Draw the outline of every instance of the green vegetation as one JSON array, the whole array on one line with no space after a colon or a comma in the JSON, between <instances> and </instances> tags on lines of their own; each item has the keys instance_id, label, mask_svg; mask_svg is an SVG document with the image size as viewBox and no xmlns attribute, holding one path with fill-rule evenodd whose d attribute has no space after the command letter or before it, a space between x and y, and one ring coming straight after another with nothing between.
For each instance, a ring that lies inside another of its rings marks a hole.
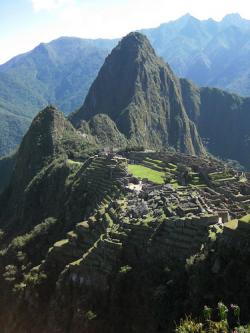
<instances>
[{"instance_id":1,"label":"green vegetation","mask_svg":"<svg viewBox=\"0 0 250 333\"><path fill-rule=\"evenodd\" d=\"M90 120L88 124L89 126L89 131L96 139L98 143L99 144L103 147L112 147L112 149L121 148L125 147L127 144L127 140L123 134L119 132L119 131L115 123L111 118L104 114L97 114Z\"/></svg>"},{"instance_id":2,"label":"green vegetation","mask_svg":"<svg viewBox=\"0 0 250 333\"><path fill-rule=\"evenodd\" d=\"M152 166L155 170L159 171L163 171L166 170L165 163L160 160L154 160L150 158L147 157L144 161L147 165Z\"/></svg>"},{"instance_id":3,"label":"green vegetation","mask_svg":"<svg viewBox=\"0 0 250 333\"><path fill-rule=\"evenodd\" d=\"M170 182L170 183L174 189L177 189L179 186L178 182L174 179L173 178Z\"/></svg>"},{"instance_id":4,"label":"green vegetation","mask_svg":"<svg viewBox=\"0 0 250 333\"><path fill-rule=\"evenodd\" d=\"M237 14L228 15L221 21L211 20L211 24L207 24L207 21L200 20L188 14L176 20L166 23L157 28L142 30L152 42L156 52L167 61L179 77L187 77L187 73L192 81L203 87L210 85L212 81L214 86L246 96L250 96L249 79L249 68L247 65L248 52L245 50L247 39L241 37L249 34L249 21L242 18ZM243 46L244 51L239 54L237 50ZM232 76L231 69L235 65L235 69ZM213 47L211 48L211 40L213 40ZM218 76L219 67L221 75ZM182 30L185 25L185 32ZM237 65L241 62L241 66Z\"/></svg>"},{"instance_id":5,"label":"green vegetation","mask_svg":"<svg viewBox=\"0 0 250 333\"><path fill-rule=\"evenodd\" d=\"M220 172L210 173L209 175L213 181L221 181L226 180L233 179L232 174L230 171L224 170L226 171Z\"/></svg>"},{"instance_id":6,"label":"green vegetation","mask_svg":"<svg viewBox=\"0 0 250 333\"><path fill-rule=\"evenodd\" d=\"M230 229L235 230L238 226L238 222L246 223L250 223L250 214L248 214L244 216L239 219L235 219L231 220L226 223L225 224L226 227Z\"/></svg>"},{"instance_id":7,"label":"green vegetation","mask_svg":"<svg viewBox=\"0 0 250 333\"><path fill-rule=\"evenodd\" d=\"M112 137L107 133L113 133L114 138L120 137L120 141L128 141L127 146L143 147L153 149L160 149L167 146L172 146L177 150L192 154L201 154L206 152L195 126L188 117L187 111L182 106L181 97L175 84L176 79L170 69L155 53L147 38L138 32L133 32L123 38L115 49L107 58L89 92L82 107L69 117L76 127L81 126L82 121L87 120L91 133L95 132L96 117L100 117L98 124L105 114L105 120L100 123L106 123L107 132L99 124L96 136L104 139L108 134L110 145L112 147ZM144 71L147 72L148 83L147 98L145 98ZM165 105L169 105L170 116L167 116ZM162 95L162 89L167 89L171 93ZM123 65L126 58L126 66ZM158 102L164 99L164 103ZM114 132L114 128L120 130ZM147 127L144 126L147 121Z\"/></svg>"},{"instance_id":8,"label":"green vegetation","mask_svg":"<svg viewBox=\"0 0 250 333\"><path fill-rule=\"evenodd\" d=\"M174 146L178 150L194 153L203 153L200 137L206 137L208 150L217 156L236 159L246 166L250 165L247 140L243 139L249 136L249 130L243 125L248 122L248 100L232 94L228 94L216 89L205 88L199 89L184 79L180 81L182 100L180 104L184 105L184 109L177 110L171 107L175 114L170 118L174 120L168 127L170 132L166 136L162 135L165 130L160 120L166 114L158 102L160 98L158 81L154 77L161 79L157 72L164 64L155 57L153 58L152 48L146 39L134 34L133 37L141 48L139 54L132 54L139 59L148 59L145 65L149 74L149 92L151 97L147 106L149 110L157 110L159 134L154 129L147 131L143 128L145 115L142 111L141 103L143 95L143 84L139 84L137 90L132 93L138 103L126 105L126 96L131 100L130 95L133 86L128 79L135 77L130 62L124 72L129 77L125 80L116 79L124 82L124 86L120 87L113 78L108 76L106 82L110 79L110 87L103 88L100 81L97 85L101 87L99 104L97 97L97 112L86 117L92 122L94 115L106 114L109 118L107 122L109 126L98 126L98 141L106 144L106 138L111 144L113 138L120 142L122 147L126 142L125 136L132 139L127 144L136 147L143 145L146 148L158 148L166 145L162 137L169 137L168 145ZM35 114L48 103L53 103L67 113L79 108L104 59L117 41L99 40L93 41L70 38L61 38L47 44L41 44L32 51L0 67L0 155L10 151L17 146ZM217 46L221 51L225 52L224 44L230 45L227 51L231 55L235 50L234 43L239 43L237 36L245 31L246 21L237 17L237 25L238 33L233 34L225 29L224 23L212 23L221 31L220 36L214 35L214 29L210 29L206 23L200 22L190 17L186 17L177 22L165 25L159 29L152 29L144 31L160 56L168 55L168 61L178 73L183 76L187 70L191 76L189 65L191 59L194 81L205 86L204 78L212 83L215 77L206 77L214 74L212 70L207 71L207 62L197 57L198 61L202 61L203 70L199 71L194 70L193 55L198 54L215 37ZM249 90L248 68L244 71L238 69L233 80L227 69L224 76L216 75L216 86L244 92ZM114 96L120 96L120 100L125 101L125 108L119 109L120 101L116 98L108 98L105 89L114 91ZM121 59L127 56L126 50L121 42L116 50L121 51L120 55ZM173 88L169 101L177 101L178 97ZM163 73L172 81L173 73L165 68ZM213 65L214 59L210 52L205 55ZM180 28L184 25L190 33L186 36ZM184 141L181 136L177 138L176 133L182 132L185 128ZM192 24L199 24L194 34L192 30ZM232 56L226 67L232 69ZM227 119L226 126L221 123L221 119ZM112 73L120 75L118 62L118 69ZM212 109L215 117L209 118ZM172 51L178 49L179 57ZM233 19L229 26L233 27L235 23ZM87 104L94 100L89 96ZM134 114L136 119L131 119L130 114ZM96 127L91 125L91 130L95 131ZM187 116L194 120L196 124L190 121ZM101 73L105 73L105 64ZM105 103L101 102L105 95ZM182 128L179 124L186 124ZM180 37L183 42L179 44ZM117 105L112 105L115 100ZM114 109L118 111L116 116ZM136 134L134 128L138 129ZM93 92L98 96L97 91ZM201 39L201 29L203 35ZM115 124L110 123L115 120Z\"/></svg>"},{"instance_id":9,"label":"green vegetation","mask_svg":"<svg viewBox=\"0 0 250 333\"><path fill-rule=\"evenodd\" d=\"M180 323L177 327L175 331L177 333L231 333L229 332L238 333L246 333L250 332L250 326L244 327L240 325L240 307L232 303L229 308L221 302L218 303L217 311L214 310L208 306L204 306L203 313L203 321L192 319L189 315L184 319L182 319ZM228 321L228 317L229 311L234 320L230 320L235 324L231 324L231 328ZM212 318L217 316L213 312L217 312L218 320L213 320Z\"/></svg>"},{"instance_id":10,"label":"green vegetation","mask_svg":"<svg viewBox=\"0 0 250 333\"><path fill-rule=\"evenodd\" d=\"M3 158L0 158L0 194L8 184L11 178L16 160L16 154L13 154ZM1 142L0 145L1 147Z\"/></svg>"},{"instance_id":11,"label":"green vegetation","mask_svg":"<svg viewBox=\"0 0 250 333\"><path fill-rule=\"evenodd\" d=\"M157 171L141 165L135 164L129 164L128 167L129 172L133 174L135 177L142 178L140 179L146 178L150 181L154 182L156 184L164 184L164 177L165 173L163 172Z\"/></svg>"},{"instance_id":12,"label":"green vegetation","mask_svg":"<svg viewBox=\"0 0 250 333\"><path fill-rule=\"evenodd\" d=\"M119 272L119 273L124 274L125 274L131 271L132 269L132 267L128 265L127 265L120 267Z\"/></svg>"},{"instance_id":13,"label":"green vegetation","mask_svg":"<svg viewBox=\"0 0 250 333\"><path fill-rule=\"evenodd\" d=\"M67 240L69 239L63 239L59 241L57 241L54 245L54 247L61 247L65 245L66 243L67 245L69 241Z\"/></svg>"},{"instance_id":14,"label":"green vegetation","mask_svg":"<svg viewBox=\"0 0 250 333\"><path fill-rule=\"evenodd\" d=\"M143 224L145 224L146 225L154 220L154 218L152 214L153 213L149 214L148 214L144 220L143 218Z\"/></svg>"},{"instance_id":15,"label":"green vegetation","mask_svg":"<svg viewBox=\"0 0 250 333\"><path fill-rule=\"evenodd\" d=\"M28 285L33 287L41 284L47 279L47 275L39 270L40 269L33 268L29 273L25 275L24 280L24 285Z\"/></svg>"},{"instance_id":16,"label":"green vegetation","mask_svg":"<svg viewBox=\"0 0 250 333\"><path fill-rule=\"evenodd\" d=\"M249 214L247 215L246 215L239 219L241 220L238 221L246 223L250 223L250 214Z\"/></svg>"},{"instance_id":17,"label":"green vegetation","mask_svg":"<svg viewBox=\"0 0 250 333\"><path fill-rule=\"evenodd\" d=\"M177 169L177 165L176 165L172 163L168 163L167 165L170 170L172 170L176 171Z\"/></svg>"},{"instance_id":18,"label":"green vegetation","mask_svg":"<svg viewBox=\"0 0 250 333\"><path fill-rule=\"evenodd\" d=\"M231 229L235 230L237 228L238 224L238 220L236 219L232 219L234 220L231 220L226 223L225 222L225 226Z\"/></svg>"},{"instance_id":19,"label":"green vegetation","mask_svg":"<svg viewBox=\"0 0 250 333\"><path fill-rule=\"evenodd\" d=\"M204 183L199 176L199 174L194 172L190 172L190 181L189 181L191 185L197 186L201 186L205 184Z\"/></svg>"},{"instance_id":20,"label":"green vegetation","mask_svg":"<svg viewBox=\"0 0 250 333\"><path fill-rule=\"evenodd\" d=\"M91 310L87 311L84 315L84 317L85 317L87 321L91 321L95 319L96 319L97 315Z\"/></svg>"},{"instance_id":21,"label":"green vegetation","mask_svg":"<svg viewBox=\"0 0 250 333\"><path fill-rule=\"evenodd\" d=\"M96 142L103 146L111 144L111 148L125 138L139 148L142 143L158 150L165 136L179 149L194 153L192 146L199 138L193 125L182 107L182 95L169 68L156 58L147 41L134 33L124 40L129 50L125 50L122 61L115 58L114 77L124 70L128 75L121 75L120 86L114 83L107 90L119 88L119 97L126 102L128 92L132 92L135 102L120 110L116 99L106 94L101 85L93 86L94 95L90 95L86 106L92 106L94 115L84 108L87 118L77 130L53 107L45 108L34 120L18 152L13 177L4 195L0 195L1 249L0 253L1 327L5 330L22 326L20 330L39 332L64 330L116 332L144 332L151 331L173 332L175 324L186 313L199 315L199 307L206 301L215 305L220 298L225 302L231 299L242 307L242 319L250 321L249 308L250 281L248 229L246 225L234 233L232 220L231 230L219 226L217 211L228 211L231 216L247 215L249 183L239 185L237 177L227 184L208 182L206 175L207 170L223 170L223 165L209 157L201 158L170 152L133 152L125 154L136 164L130 164L127 169L127 160L112 154L95 154ZM221 303L218 307L218 313L207 306L204 310L204 319L188 317L180 322L176 332L226 332L227 328L240 327L239 309L234 305L227 322L227 307ZM146 184L140 192L128 188L128 171L138 178L150 180L154 184ZM148 113L142 107L145 73L148 69ZM169 100L164 100L159 105L159 88L169 88ZM169 103L172 124L164 123L164 103ZM107 61L99 76L109 79L111 60ZM126 91L125 79L133 78L139 74L135 91L133 83ZM211 175L216 181L228 176L231 172L225 171ZM155 120L154 125L144 134L145 120ZM204 177L207 184L205 191L195 188L202 185L200 177ZM238 192L239 200L231 205L231 200ZM112 54L119 53L123 47L122 42ZM101 109L92 105L94 96ZM166 183L171 184L177 191L168 186L154 186ZM156 125L163 126L159 131L152 131ZM187 129L183 138L179 131L183 128ZM138 68L135 59L143 61ZM248 215L242 218L248 223L250 219ZM230 323L233 314L237 323ZM109 114L101 115L102 108ZM132 62L134 71L130 71Z\"/></svg>"},{"instance_id":22,"label":"green vegetation","mask_svg":"<svg viewBox=\"0 0 250 333\"><path fill-rule=\"evenodd\" d=\"M16 280L18 272L17 267L14 265L7 265L6 267L5 265L5 270L3 274L4 279L8 282L12 282Z\"/></svg>"},{"instance_id":23,"label":"green vegetation","mask_svg":"<svg viewBox=\"0 0 250 333\"><path fill-rule=\"evenodd\" d=\"M57 220L53 218L47 218L45 221L35 226L30 232L23 235L17 237L12 240L11 246L16 249L20 249L24 247L30 242L35 242L37 238L39 240L42 236L46 237L56 224Z\"/></svg>"}]
</instances>

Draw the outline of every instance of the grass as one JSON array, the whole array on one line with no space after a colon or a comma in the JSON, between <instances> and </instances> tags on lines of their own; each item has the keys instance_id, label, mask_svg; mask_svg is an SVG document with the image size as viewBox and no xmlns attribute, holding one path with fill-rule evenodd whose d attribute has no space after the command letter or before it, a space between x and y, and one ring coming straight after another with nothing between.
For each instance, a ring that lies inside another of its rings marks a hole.
<instances>
[{"instance_id":1,"label":"grass","mask_svg":"<svg viewBox=\"0 0 250 333\"><path fill-rule=\"evenodd\" d=\"M160 160L156 160L146 157L145 162L151 163L153 165L162 167L160 166L162 166L164 162Z\"/></svg>"},{"instance_id":2,"label":"grass","mask_svg":"<svg viewBox=\"0 0 250 333\"><path fill-rule=\"evenodd\" d=\"M175 179L172 179L170 183L172 185L173 189L176 189L180 187L178 183Z\"/></svg>"},{"instance_id":3,"label":"grass","mask_svg":"<svg viewBox=\"0 0 250 333\"><path fill-rule=\"evenodd\" d=\"M240 217L240 222L250 223L250 214L248 214L246 215L241 218Z\"/></svg>"},{"instance_id":4,"label":"grass","mask_svg":"<svg viewBox=\"0 0 250 333\"><path fill-rule=\"evenodd\" d=\"M104 214L105 218L105 219L109 226L110 228L113 224L113 221L109 214L107 213Z\"/></svg>"},{"instance_id":5,"label":"grass","mask_svg":"<svg viewBox=\"0 0 250 333\"><path fill-rule=\"evenodd\" d=\"M235 230L238 226L238 220L236 219L232 219L234 220L231 220L226 223L225 224L226 227L230 229Z\"/></svg>"},{"instance_id":6,"label":"grass","mask_svg":"<svg viewBox=\"0 0 250 333\"><path fill-rule=\"evenodd\" d=\"M147 167L141 165L133 164L129 164L128 167L129 172L133 174L135 177L142 178L140 179L146 178L156 184L164 184L164 179L165 173L160 171L157 171Z\"/></svg>"},{"instance_id":7,"label":"grass","mask_svg":"<svg viewBox=\"0 0 250 333\"><path fill-rule=\"evenodd\" d=\"M60 247L68 243L69 243L68 239L63 239L59 241L57 241L54 245L54 247Z\"/></svg>"},{"instance_id":8,"label":"grass","mask_svg":"<svg viewBox=\"0 0 250 333\"><path fill-rule=\"evenodd\" d=\"M250 223L250 214L248 214L244 216L238 220L236 219L230 220L229 222L225 223L225 226L228 228L235 230L238 226L238 221L241 222L246 223Z\"/></svg>"},{"instance_id":9,"label":"grass","mask_svg":"<svg viewBox=\"0 0 250 333\"><path fill-rule=\"evenodd\" d=\"M151 215L149 213L143 221L144 224L147 224L153 221L154 219L155 218Z\"/></svg>"},{"instance_id":10,"label":"grass","mask_svg":"<svg viewBox=\"0 0 250 333\"><path fill-rule=\"evenodd\" d=\"M196 186L200 185L204 185L204 184L201 180L199 176L193 175L192 174L192 179L190 183L192 185Z\"/></svg>"},{"instance_id":11,"label":"grass","mask_svg":"<svg viewBox=\"0 0 250 333\"><path fill-rule=\"evenodd\" d=\"M172 170L175 170L176 172L177 166L176 165L172 163L168 163L168 168Z\"/></svg>"},{"instance_id":12,"label":"grass","mask_svg":"<svg viewBox=\"0 0 250 333\"><path fill-rule=\"evenodd\" d=\"M81 162L76 161L69 159L67 159L67 163L70 165L74 164L75 165L80 165L80 166L84 164Z\"/></svg>"},{"instance_id":13,"label":"grass","mask_svg":"<svg viewBox=\"0 0 250 333\"><path fill-rule=\"evenodd\" d=\"M222 181L232 179L234 178L232 174L228 171L225 170L224 172L218 172L210 173L209 175L213 181Z\"/></svg>"}]
</instances>

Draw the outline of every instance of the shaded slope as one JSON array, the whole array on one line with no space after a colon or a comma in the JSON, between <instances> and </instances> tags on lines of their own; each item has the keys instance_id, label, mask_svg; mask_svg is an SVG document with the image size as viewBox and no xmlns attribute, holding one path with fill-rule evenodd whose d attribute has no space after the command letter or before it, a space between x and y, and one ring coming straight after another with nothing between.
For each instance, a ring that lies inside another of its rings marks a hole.
<instances>
[{"instance_id":1,"label":"shaded slope","mask_svg":"<svg viewBox=\"0 0 250 333\"><path fill-rule=\"evenodd\" d=\"M37 332L66 333L90 332L95 333L133 332L144 333L173 332L176 323L186 313L199 316L204 304L216 304L219 300L230 304L232 300L241 307L242 318L249 321L249 246L248 242L250 229L247 223L237 230L226 230L218 223L219 215L207 213L214 204L219 205L228 201L229 193L219 194L225 184L200 188L187 186L174 189L168 186L157 186L143 182L145 189L139 194L135 191L127 191L123 185L131 177L127 175L127 160L121 156L94 155L84 161L68 160L66 156L55 156L35 178L22 194L26 197L27 204L24 208L25 214L17 216L19 223L13 223L11 230L6 229L1 221L0 290L0 323L2 328L10 333ZM137 161L155 163L164 168L168 165L177 169L184 163L191 168L203 166L209 171L218 168L225 171L223 164L208 158L204 159L171 153L140 153L127 154ZM181 202L195 206L198 210L186 210L182 217L171 214L179 211ZM59 113L51 112L56 123L62 124ZM232 195L239 178L235 179L229 187ZM34 216L34 223L26 224L30 215ZM46 110L41 118L46 119L48 115ZM249 181L243 185L249 188Z\"/></svg>"},{"instance_id":2,"label":"shaded slope","mask_svg":"<svg viewBox=\"0 0 250 333\"><path fill-rule=\"evenodd\" d=\"M188 112L189 116L195 123L198 129L199 133L207 147L209 152L224 159L232 159L238 161L249 170L250 167L249 141L250 135L250 98L244 98L234 94L230 94L224 91L214 88L203 88L199 89L190 82L186 80L181 80L182 94L185 107Z\"/></svg>"},{"instance_id":3,"label":"shaded slope","mask_svg":"<svg viewBox=\"0 0 250 333\"><path fill-rule=\"evenodd\" d=\"M16 161L16 153L13 154L5 157L0 158L0 193L6 188L9 183L11 179L12 173L13 172Z\"/></svg>"},{"instance_id":4,"label":"shaded slope","mask_svg":"<svg viewBox=\"0 0 250 333\"><path fill-rule=\"evenodd\" d=\"M9 185L2 195L0 205L6 208L0 212L0 217L4 220L11 217L11 222L8 228L13 228L13 223L19 219L20 226L16 225L14 229L22 228L22 224L27 227L38 220L46 217L48 206L55 212L59 208L56 202L53 203L55 197L60 195L57 191L64 191L65 179L69 174L70 170L74 168L74 163L68 165L64 163L69 159L75 159L79 161L84 161L90 152L93 152L96 148L95 140L91 137L84 137L78 133L60 111L50 105L42 111L35 117L29 130L23 139L22 143L17 153L14 171ZM52 195L46 194L48 186L52 190ZM50 183L49 179L51 176L55 180ZM45 184L43 180L46 174ZM35 192L32 191L35 187Z\"/></svg>"},{"instance_id":5,"label":"shaded slope","mask_svg":"<svg viewBox=\"0 0 250 333\"><path fill-rule=\"evenodd\" d=\"M183 106L180 93L178 86L178 80L174 75L169 67L158 58L146 37L138 33L131 33L123 39L107 58L96 79L91 87L84 104L78 111L70 116L72 123L79 128L81 121L88 121L93 117L99 114L107 114L115 123L120 132L125 135L131 143L151 148L171 146L179 150L193 154L200 154L204 152L203 147L194 124L189 119Z\"/></svg>"}]
</instances>

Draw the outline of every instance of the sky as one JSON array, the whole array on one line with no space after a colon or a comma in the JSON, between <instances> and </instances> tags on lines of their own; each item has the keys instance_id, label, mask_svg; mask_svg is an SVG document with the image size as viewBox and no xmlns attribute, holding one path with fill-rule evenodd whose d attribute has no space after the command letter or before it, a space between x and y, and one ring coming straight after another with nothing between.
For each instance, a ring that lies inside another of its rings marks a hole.
<instances>
[{"instance_id":1,"label":"sky","mask_svg":"<svg viewBox=\"0 0 250 333\"><path fill-rule=\"evenodd\" d=\"M48 42L61 36L73 36L85 38L112 38L121 37L130 32L138 29L156 27L163 23L174 20L187 13L189 13L199 19L205 19L212 18L218 21L222 19L226 14L238 12L244 18L250 19L250 0L0 0L0 43L1 41L0 63L4 63L15 55L26 52L32 49L41 42Z\"/></svg>"}]
</instances>

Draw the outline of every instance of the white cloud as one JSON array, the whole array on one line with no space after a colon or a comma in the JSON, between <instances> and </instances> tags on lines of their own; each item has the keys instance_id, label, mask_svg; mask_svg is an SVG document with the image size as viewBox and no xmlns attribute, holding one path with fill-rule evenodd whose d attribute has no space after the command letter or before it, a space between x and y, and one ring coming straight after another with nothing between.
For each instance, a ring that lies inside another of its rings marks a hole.
<instances>
[{"instance_id":1,"label":"white cloud","mask_svg":"<svg viewBox=\"0 0 250 333\"><path fill-rule=\"evenodd\" d=\"M48 10L48 11L64 7L65 6L74 4L72 0L31 0L32 2L33 9L37 12L43 10Z\"/></svg>"},{"instance_id":2,"label":"white cloud","mask_svg":"<svg viewBox=\"0 0 250 333\"><path fill-rule=\"evenodd\" d=\"M33 15L37 15L39 19L36 24L23 28L21 24L15 32L5 40L1 39L3 51L0 56L0 62L5 61L9 58L14 55L32 48L41 42L47 42L61 36L73 36L85 38L108 38L121 37L131 31L144 28L155 27L170 20L174 20L188 12L192 15L200 19L206 19L210 17L219 20L228 13L236 12L240 13L243 17L250 19L250 2L245 0L141 0L26 0L32 3L34 11Z\"/></svg>"},{"instance_id":3,"label":"white cloud","mask_svg":"<svg viewBox=\"0 0 250 333\"><path fill-rule=\"evenodd\" d=\"M119 37L133 30L144 28L155 27L162 23L176 19L188 12L192 15L200 19L206 19L210 17L219 20L228 13L234 12L238 12L244 17L248 16L250 19L250 4L245 0L173 0L119 0L115 1L107 0L78 0L77 2L69 4L62 9L58 15L57 25L60 30L60 26L64 28L64 35L75 35L81 37L97 38L102 37L108 38Z\"/></svg>"}]
</instances>

